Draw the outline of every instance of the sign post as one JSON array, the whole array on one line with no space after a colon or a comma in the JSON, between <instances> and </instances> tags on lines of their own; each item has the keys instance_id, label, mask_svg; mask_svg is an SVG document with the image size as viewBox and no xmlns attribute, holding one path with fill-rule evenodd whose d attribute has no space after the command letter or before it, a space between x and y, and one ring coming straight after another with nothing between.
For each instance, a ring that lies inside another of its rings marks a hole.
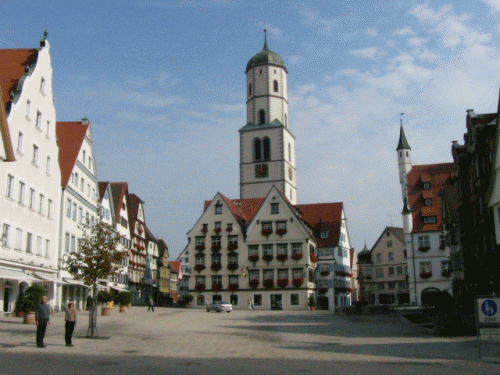
<instances>
[{"instance_id":1,"label":"sign post","mask_svg":"<svg viewBox=\"0 0 500 375\"><path fill-rule=\"evenodd\" d=\"M475 301L477 334L478 344L478 355L481 359L481 343L486 343L493 344L500 343L500 297L494 295L490 296L476 296Z\"/></svg>"}]
</instances>

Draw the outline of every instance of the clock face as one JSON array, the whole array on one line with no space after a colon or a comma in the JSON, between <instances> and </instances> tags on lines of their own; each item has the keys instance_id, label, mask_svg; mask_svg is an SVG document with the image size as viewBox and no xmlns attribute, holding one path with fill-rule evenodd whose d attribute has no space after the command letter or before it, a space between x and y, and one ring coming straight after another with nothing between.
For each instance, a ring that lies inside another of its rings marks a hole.
<instances>
[{"instance_id":1,"label":"clock face","mask_svg":"<svg viewBox=\"0 0 500 375\"><path fill-rule=\"evenodd\" d=\"M269 176L268 164L258 164L256 165L255 166L255 178L265 178Z\"/></svg>"},{"instance_id":2,"label":"clock face","mask_svg":"<svg viewBox=\"0 0 500 375\"><path fill-rule=\"evenodd\" d=\"M291 167L290 166L288 170L289 174L289 179L292 180L293 180L293 171Z\"/></svg>"}]
</instances>

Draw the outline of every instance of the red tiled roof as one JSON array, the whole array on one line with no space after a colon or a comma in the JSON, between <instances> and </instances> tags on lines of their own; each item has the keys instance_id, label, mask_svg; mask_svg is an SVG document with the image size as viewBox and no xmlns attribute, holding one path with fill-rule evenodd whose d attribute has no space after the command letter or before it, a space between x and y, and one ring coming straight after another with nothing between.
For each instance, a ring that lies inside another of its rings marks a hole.
<instances>
[{"instance_id":1,"label":"red tiled roof","mask_svg":"<svg viewBox=\"0 0 500 375\"><path fill-rule=\"evenodd\" d=\"M340 232L342 219L343 203L341 202L334 203L325 203L307 204L295 205L303 214L302 219L312 227L314 235L318 243L318 247L331 247L338 246L340 237ZM320 238L320 232L328 230L329 234L328 238Z\"/></svg>"},{"instance_id":2,"label":"red tiled roof","mask_svg":"<svg viewBox=\"0 0 500 375\"><path fill-rule=\"evenodd\" d=\"M253 219L264 202L265 198L255 198L239 199L235 199L231 200L221 194L224 200L233 214L237 219L240 217L248 223ZM212 202L211 200L204 201L204 212L209 207Z\"/></svg>"},{"instance_id":3,"label":"red tiled roof","mask_svg":"<svg viewBox=\"0 0 500 375\"><path fill-rule=\"evenodd\" d=\"M446 185L447 181L455 175L455 167L453 163L441 163L443 164L414 165L408 175L408 191L409 201L413 214L413 232L430 231L438 231L442 229L442 200L440 195L442 188ZM436 216L436 223L424 224L424 216ZM423 182L430 182L430 189L423 190ZM432 199L432 206L425 206L425 199Z\"/></svg>"},{"instance_id":4,"label":"red tiled roof","mask_svg":"<svg viewBox=\"0 0 500 375\"><path fill-rule=\"evenodd\" d=\"M112 198L113 200L115 211L116 221L119 222L120 218L120 214L122 207L123 198L125 195L125 200L127 200L128 190L128 184L125 182L118 183L114 182L116 183L111 183Z\"/></svg>"},{"instance_id":5,"label":"red tiled roof","mask_svg":"<svg viewBox=\"0 0 500 375\"><path fill-rule=\"evenodd\" d=\"M61 183L63 188L66 188L83 142L87 131L91 123L84 124L80 121L76 122L56 122L56 132L58 140L59 152L59 163L61 171Z\"/></svg>"},{"instance_id":6,"label":"red tiled roof","mask_svg":"<svg viewBox=\"0 0 500 375\"><path fill-rule=\"evenodd\" d=\"M181 262L179 261L171 261L167 262L169 263L171 270L172 271L177 273L178 274L179 274L181 266Z\"/></svg>"},{"instance_id":7,"label":"red tiled roof","mask_svg":"<svg viewBox=\"0 0 500 375\"><path fill-rule=\"evenodd\" d=\"M6 156L5 161L15 161L15 157L14 153L11 139L9 125L8 127L7 117L4 104L3 98L0 94L0 137L1 137L4 150ZM0 87L0 93L2 90L1 85Z\"/></svg>"},{"instance_id":8,"label":"red tiled roof","mask_svg":"<svg viewBox=\"0 0 500 375\"><path fill-rule=\"evenodd\" d=\"M109 184L109 182L98 182L99 190L99 195L101 204L102 202L103 198Z\"/></svg>"},{"instance_id":9,"label":"red tiled roof","mask_svg":"<svg viewBox=\"0 0 500 375\"><path fill-rule=\"evenodd\" d=\"M36 62L38 53L36 49L0 49L0 85L2 90L1 93L3 100L6 109L10 107L11 98L10 93L16 91L19 81L26 72L26 67Z\"/></svg>"},{"instance_id":10,"label":"red tiled roof","mask_svg":"<svg viewBox=\"0 0 500 375\"><path fill-rule=\"evenodd\" d=\"M138 220L138 214L140 205L144 203L137 195L133 194L128 194L127 196L127 200L128 208L127 206L130 233L133 238L134 234L135 222L138 221L145 225L145 216L144 218L144 222Z\"/></svg>"}]
</instances>

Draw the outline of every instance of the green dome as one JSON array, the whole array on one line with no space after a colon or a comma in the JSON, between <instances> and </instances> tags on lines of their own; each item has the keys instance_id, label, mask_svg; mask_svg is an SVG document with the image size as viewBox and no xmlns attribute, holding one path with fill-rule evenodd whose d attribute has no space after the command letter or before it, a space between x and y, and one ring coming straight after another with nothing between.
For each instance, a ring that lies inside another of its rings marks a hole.
<instances>
[{"instance_id":1,"label":"green dome","mask_svg":"<svg viewBox=\"0 0 500 375\"><path fill-rule=\"evenodd\" d=\"M266 34L264 46L262 50L251 58L247 64L245 74L254 67L261 65L272 65L276 66L281 67L288 73L286 66L283 60L279 54L270 50L267 45L267 36Z\"/></svg>"},{"instance_id":2,"label":"green dome","mask_svg":"<svg viewBox=\"0 0 500 375\"><path fill-rule=\"evenodd\" d=\"M363 250L358 254L358 264L370 264L372 263L371 258L371 252L370 252L365 243L365 246Z\"/></svg>"}]
</instances>

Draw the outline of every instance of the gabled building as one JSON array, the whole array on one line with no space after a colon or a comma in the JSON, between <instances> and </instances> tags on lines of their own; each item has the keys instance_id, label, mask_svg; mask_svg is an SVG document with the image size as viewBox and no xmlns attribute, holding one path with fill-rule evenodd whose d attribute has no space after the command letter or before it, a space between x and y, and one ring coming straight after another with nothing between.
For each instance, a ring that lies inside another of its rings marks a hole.
<instances>
[{"instance_id":1,"label":"gabled building","mask_svg":"<svg viewBox=\"0 0 500 375\"><path fill-rule=\"evenodd\" d=\"M0 153L0 223L1 229L0 237L0 301L4 311L12 311L18 292L34 282L43 284L47 287L50 306L56 307L57 303L59 224L60 216L61 186L61 175L58 163L59 150L56 134L56 116L52 88L53 75L49 42L45 33L39 48L21 49L0 49L0 130L1 134Z\"/></svg>"},{"instance_id":2,"label":"gabled building","mask_svg":"<svg viewBox=\"0 0 500 375\"><path fill-rule=\"evenodd\" d=\"M146 266L147 254L146 231L146 227L143 202L136 194L127 194L128 211L128 219L131 241L131 254L129 262L129 281L130 289L134 294L134 304L146 303L146 290L144 288L144 281Z\"/></svg>"},{"instance_id":3,"label":"gabled building","mask_svg":"<svg viewBox=\"0 0 500 375\"><path fill-rule=\"evenodd\" d=\"M99 220L97 212L99 193L91 128L89 120L85 118L81 121L69 122L56 122L56 129L59 148L59 163L61 174L62 195L61 199L59 255L60 263L60 275L65 284L61 285L60 305L65 304L70 300L75 302L77 308L83 308L88 294L88 289L80 280L75 280L65 269L65 255L79 251L79 241L86 229L93 225Z\"/></svg>"},{"instance_id":4,"label":"gabled building","mask_svg":"<svg viewBox=\"0 0 500 375\"><path fill-rule=\"evenodd\" d=\"M179 302L180 298L180 294L178 290L178 286L181 279L182 281L182 270L180 266L180 261L169 261L168 263L170 272L169 285L169 294L172 302L175 303Z\"/></svg>"},{"instance_id":5,"label":"gabled building","mask_svg":"<svg viewBox=\"0 0 500 375\"><path fill-rule=\"evenodd\" d=\"M147 253L145 264L146 266L144 276L144 282L147 296L153 298L154 300L158 290L157 269L157 263L159 255L159 246L158 241L155 237L151 232L147 226L145 229L146 233Z\"/></svg>"},{"instance_id":6,"label":"gabled building","mask_svg":"<svg viewBox=\"0 0 500 375\"><path fill-rule=\"evenodd\" d=\"M182 270L183 276L179 282L178 289L181 297L189 293L189 279L193 271L192 265L190 265L189 260L189 243L179 255L177 259L180 263L180 266Z\"/></svg>"},{"instance_id":7,"label":"gabled building","mask_svg":"<svg viewBox=\"0 0 500 375\"><path fill-rule=\"evenodd\" d=\"M159 255L157 268L158 288L158 293L156 299L157 303L161 305L167 305L171 303L170 296L170 279L169 256L169 252L168 247L164 241L160 239L159 242Z\"/></svg>"}]
</instances>

